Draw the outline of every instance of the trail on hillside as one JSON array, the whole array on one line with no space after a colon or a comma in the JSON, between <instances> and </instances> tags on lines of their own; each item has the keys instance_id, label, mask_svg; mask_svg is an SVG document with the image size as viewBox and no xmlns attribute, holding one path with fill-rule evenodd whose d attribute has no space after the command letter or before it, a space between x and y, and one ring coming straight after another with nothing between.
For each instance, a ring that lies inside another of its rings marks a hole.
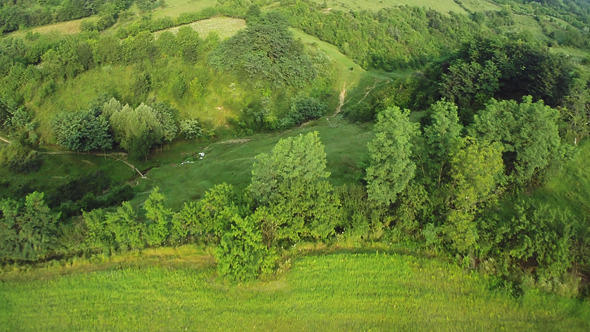
<instances>
[{"instance_id":1,"label":"trail on hillside","mask_svg":"<svg viewBox=\"0 0 590 332\"><path fill-rule=\"evenodd\" d=\"M344 84L342 89L339 95L339 103L334 114L335 115L337 115L341 110L341 109L344 104L346 96L346 92L347 92L346 88L346 84Z\"/></svg>"},{"instance_id":2,"label":"trail on hillside","mask_svg":"<svg viewBox=\"0 0 590 332\"><path fill-rule=\"evenodd\" d=\"M127 155L127 153L121 152L104 153L92 152L86 153L86 155L109 157L121 162L128 166L133 170L139 174L143 178L145 178L145 175L141 173L139 169L124 159ZM39 152L46 155L56 155L75 154L79 154L78 152L68 151L51 151L47 152Z\"/></svg>"},{"instance_id":3,"label":"trail on hillside","mask_svg":"<svg viewBox=\"0 0 590 332\"><path fill-rule=\"evenodd\" d=\"M365 93L363 97L356 103L359 104L366 99L369 94L374 90L379 80L377 79L375 79L374 85L372 87L368 88L365 89Z\"/></svg>"},{"instance_id":4,"label":"trail on hillside","mask_svg":"<svg viewBox=\"0 0 590 332\"><path fill-rule=\"evenodd\" d=\"M125 164L140 175L143 179L145 176L139 169L124 159L128 154L123 152L101 153L93 152L84 153L89 155L109 157L121 162ZM75 154L79 154L78 152L68 151L48 151L44 152L38 152L46 155L56 155ZM8 144L12 144L12 142L5 138L0 135L0 140Z\"/></svg>"}]
</instances>

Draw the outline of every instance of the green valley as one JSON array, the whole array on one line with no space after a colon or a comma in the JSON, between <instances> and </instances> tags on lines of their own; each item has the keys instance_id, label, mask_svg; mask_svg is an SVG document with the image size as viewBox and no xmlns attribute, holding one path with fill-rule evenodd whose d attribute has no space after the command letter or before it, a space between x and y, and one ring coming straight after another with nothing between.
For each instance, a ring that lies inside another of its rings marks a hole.
<instances>
[{"instance_id":1,"label":"green valley","mask_svg":"<svg viewBox=\"0 0 590 332\"><path fill-rule=\"evenodd\" d=\"M369 330L589 330L590 316L590 96L590 5L584 0L323 1L315 0L17 0L0 2L0 325L7 330Z\"/></svg>"}]
</instances>

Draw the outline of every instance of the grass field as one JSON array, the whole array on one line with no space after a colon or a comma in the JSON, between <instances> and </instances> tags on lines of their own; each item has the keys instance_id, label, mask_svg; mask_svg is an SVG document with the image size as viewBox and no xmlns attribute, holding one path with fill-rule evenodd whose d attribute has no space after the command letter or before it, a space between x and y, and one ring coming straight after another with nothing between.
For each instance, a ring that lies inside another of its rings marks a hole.
<instances>
[{"instance_id":1,"label":"grass field","mask_svg":"<svg viewBox=\"0 0 590 332\"><path fill-rule=\"evenodd\" d=\"M217 279L210 258L197 250L179 248L176 252L172 249L162 249L164 253L158 256L158 250L135 255L135 266L125 263L102 263L103 269L88 273L70 272L78 268L78 263L63 267L58 266L30 272L20 279L3 278L0 288L0 324L5 331L30 330L123 330L127 331L200 330L231 331L256 330L320 331L351 330L450 330L587 331L590 327L590 304L529 291L517 300L499 289L490 291L490 281L485 277L436 260L382 251L317 253L293 259L292 269L271 280L241 285L231 285ZM193 255L204 257L201 261L193 257L193 264L187 258Z\"/></svg>"},{"instance_id":2,"label":"grass field","mask_svg":"<svg viewBox=\"0 0 590 332\"><path fill-rule=\"evenodd\" d=\"M217 33L221 39L225 39L234 35L239 31L245 28L246 24L245 20L227 17L213 17L213 18L197 21L187 25L188 25L198 32L200 38L205 38L212 32ZM180 28L186 25L182 25L157 32L156 31L156 36L160 34L163 31L170 31L176 34Z\"/></svg>"},{"instance_id":3,"label":"grass field","mask_svg":"<svg viewBox=\"0 0 590 332\"><path fill-rule=\"evenodd\" d=\"M156 18L166 17L170 17L174 18L179 16L184 13L197 12L202 10L206 8L213 7L217 4L217 0L165 0L166 6L163 8L159 7L153 11L153 17Z\"/></svg>"},{"instance_id":4,"label":"grass field","mask_svg":"<svg viewBox=\"0 0 590 332\"><path fill-rule=\"evenodd\" d=\"M66 153L64 154L56 154L44 155L42 168L37 172L26 174L16 174L9 172L5 167L0 167L0 193L0 198L5 197L7 188L3 186L8 183L15 189L27 184L39 191L50 191L60 184L64 183L69 179L83 175L87 175L99 170L104 171L114 182L118 183L125 182L137 174L128 166L112 157L108 157L85 154ZM44 152L53 152L46 148Z\"/></svg>"},{"instance_id":5,"label":"grass field","mask_svg":"<svg viewBox=\"0 0 590 332\"><path fill-rule=\"evenodd\" d=\"M336 184L356 182L362 175L358 165L368 154L366 144L373 134L370 126L349 124L334 116L328 121L325 117L316 123L278 134L259 134L247 139L231 140L225 142L192 144L185 142L178 142L161 154L154 154L151 158L161 166L150 171L146 179L139 179L136 191L140 193L134 200L138 204L146 199L149 192L156 185L166 197L166 204L176 210L182 207L183 202L200 198L206 190L218 183L227 182L242 190L250 183L252 166L256 155L270 152L280 138L298 135L317 130L327 153L328 169L331 173L331 181ZM205 152L205 157L201 160L195 156L200 152ZM186 159L195 162L182 164Z\"/></svg>"},{"instance_id":6,"label":"grass field","mask_svg":"<svg viewBox=\"0 0 590 332\"><path fill-rule=\"evenodd\" d=\"M325 2L328 8L343 10L366 10L377 11L383 8L393 7L406 5L429 8L445 13L451 11L463 14L467 13L462 7L452 0L383 0L379 1L369 0L362 0L358 1L352 0L314 0L323 5Z\"/></svg>"},{"instance_id":7,"label":"grass field","mask_svg":"<svg viewBox=\"0 0 590 332\"><path fill-rule=\"evenodd\" d=\"M331 58L336 68L336 87L339 88L345 87L348 89L357 85L360 81L366 71L345 55L340 52L337 47L329 43L325 42L314 36L307 34L299 29L291 28L290 29L296 39L300 39L304 43L311 47L316 46L320 49L325 52L327 56Z\"/></svg>"}]
</instances>

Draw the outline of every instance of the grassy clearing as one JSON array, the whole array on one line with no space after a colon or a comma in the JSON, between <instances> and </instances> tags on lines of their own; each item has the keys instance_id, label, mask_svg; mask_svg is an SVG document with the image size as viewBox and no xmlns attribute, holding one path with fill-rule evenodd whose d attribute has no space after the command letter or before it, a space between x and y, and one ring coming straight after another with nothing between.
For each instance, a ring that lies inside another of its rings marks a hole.
<instances>
[{"instance_id":1,"label":"grassy clearing","mask_svg":"<svg viewBox=\"0 0 590 332\"><path fill-rule=\"evenodd\" d=\"M56 23L42 26L30 29L20 30L14 32L9 34L10 36L21 37L25 35L29 31L34 33L47 34L75 34L81 32L80 27L83 21L90 20L94 20L91 18L84 18L75 20Z\"/></svg>"},{"instance_id":2,"label":"grassy clearing","mask_svg":"<svg viewBox=\"0 0 590 332\"><path fill-rule=\"evenodd\" d=\"M151 170L145 179L140 179L136 192L141 192L135 199L137 204L146 199L151 188L158 186L166 198L167 205L175 209L182 207L183 202L200 198L206 190L218 183L227 182L242 190L250 182L252 165L257 154L270 152L279 139L317 130L326 149L328 169L331 173L331 181L336 184L355 182L362 176L358 163L368 155L366 144L373 134L370 127L345 123L336 116L329 119L325 118L314 123L280 134L262 134L246 139L212 143L195 143L179 142L174 144L162 154L152 156L153 160L162 166ZM199 151L206 154L202 161L198 157ZM180 164L187 160L193 161L193 163Z\"/></svg>"},{"instance_id":3,"label":"grassy clearing","mask_svg":"<svg viewBox=\"0 0 590 332\"><path fill-rule=\"evenodd\" d=\"M227 17L213 17L213 18L197 21L190 24L179 26L164 30L163 31L170 31L175 34L177 33L180 28L187 25L191 27L199 33L200 38L205 38L212 32L216 32L221 39L229 38L234 35L239 31L246 28L246 20ZM155 32L157 37L162 31Z\"/></svg>"},{"instance_id":4,"label":"grassy clearing","mask_svg":"<svg viewBox=\"0 0 590 332\"><path fill-rule=\"evenodd\" d=\"M248 329L297 331L308 330L541 330L585 331L590 328L590 304L531 292L516 300L500 290L490 291L490 281L478 274L466 272L455 266L432 259L375 251L367 252L324 254L320 253L295 259L291 270L273 280L242 285L228 285L216 279L213 267L207 263L196 263L192 266L150 266L151 263L128 267L113 265L102 271L69 274L58 277L29 276L34 280L6 280L0 284L0 326L7 330L182 330L244 330ZM173 252L168 251L160 261L179 260L195 252ZM158 251L147 255L147 260L152 262ZM62 271L68 267L53 267L46 270ZM143 260L144 255L138 255L136 260Z\"/></svg>"},{"instance_id":5,"label":"grassy clearing","mask_svg":"<svg viewBox=\"0 0 590 332\"><path fill-rule=\"evenodd\" d=\"M5 168L0 168L0 197L12 196L8 191L8 187L17 188L29 186L35 190L48 192L49 191L73 178L83 175L87 175L98 170L102 170L116 183L123 183L137 174L131 168L120 161L110 157L98 156L87 154L65 153L67 154L58 154L44 155L44 161L41 169L37 172L26 174L15 174L11 173Z\"/></svg>"},{"instance_id":6,"label":"grassy clearing","mask_svg":"<svg viewBox=\"0 0 590 332\"><path fill-rule=\"evenodd\" d=\"M195 12L201 11L206 8L213 7L217 4L217 0L165 0L166 5L164 8L158 7L152 12L153 18L170 17L175 18L179 16L184 13Z\"/></svg>"},{"instance_id":7,"label":"grassy clearing","mask_svg":"<svg viewBox=\"0 0 590 332\"><path fill-rule=\"evenodd\" d=\"M352 0L317 0L315 1L321 4L326 3L327 8L349 11L347 10L366 10L377 11L384 8L400 6L406 5L410 6L430 8L445 13L447 13L451 11L463 14L468 13L453 0L383 0L379 1L369 0L362 0L358 1Z\"/></svg>"}]
</instances>

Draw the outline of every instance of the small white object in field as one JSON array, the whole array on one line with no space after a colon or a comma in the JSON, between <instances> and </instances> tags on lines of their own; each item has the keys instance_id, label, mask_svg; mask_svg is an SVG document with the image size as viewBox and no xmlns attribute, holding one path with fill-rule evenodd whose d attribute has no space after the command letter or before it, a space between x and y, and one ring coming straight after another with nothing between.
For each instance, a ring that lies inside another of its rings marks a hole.
<instances>
[{"instance_id":1,"label":"small white object in field","mask_svg":"<svg viewBox=\"0 0 590 332\"><path fill-rule=\"evenodd\" d=\"M202 157L206 156L205 155L205 153L204 152L200 152L199 155ZM201 159L202 159L203 158L201 158Z\"/></svg>"}]
</instances>

